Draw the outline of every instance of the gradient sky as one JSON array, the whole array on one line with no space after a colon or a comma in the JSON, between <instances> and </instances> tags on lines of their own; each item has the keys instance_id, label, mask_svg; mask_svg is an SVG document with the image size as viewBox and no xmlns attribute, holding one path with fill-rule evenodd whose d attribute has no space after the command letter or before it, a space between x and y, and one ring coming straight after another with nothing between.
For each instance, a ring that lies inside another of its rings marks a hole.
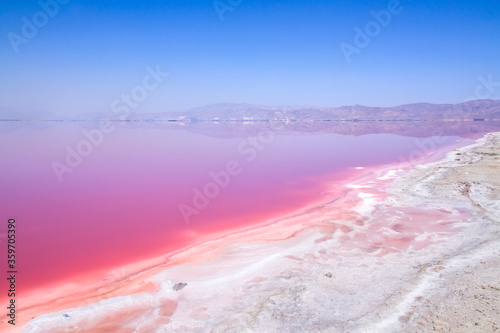
<instances>
[{"instance_id":1,"label":"gradient sky","mask_svg":"<svg viewBox=\"0 0 500 333\"><path fill-rule=\"evenodd\" d=\"M11 32L22 36L23 16L31 22L41 7L37 1L0 0L0 107L40 114L75 115L80 113L109 111L113 101L142 82L147 66L159 67L170 75L137 106L136 112L182 111L193 107L220 102L239 102L272 105L308 105L331 106L352 105L389 106L416 102L457 103L474 96L481 77L492 76L494 82L500 82L500 2L475 0L468 1L400 0L402 11L392 16L391 22L347 63L339 46L341 42L354 43L355 27L364 28L373 18L369 12L387 9L389 1L295 1L243 0L220 19L212 1L149 1L71 0L58 8L58 12L25 44L19 44L19 52L15 53L7 35ZM486 97L500 99L500 83ZM226 3L238 0L220 0Z\"/></svg>"}]
</instances>

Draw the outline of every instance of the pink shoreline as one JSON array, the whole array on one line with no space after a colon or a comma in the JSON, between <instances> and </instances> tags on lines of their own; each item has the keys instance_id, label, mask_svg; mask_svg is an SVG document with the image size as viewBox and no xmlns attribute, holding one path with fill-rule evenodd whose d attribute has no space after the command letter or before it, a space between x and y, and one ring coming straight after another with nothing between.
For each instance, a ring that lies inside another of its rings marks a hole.
<instances>
[{"instance_id":1,"label":"pink shoreline","mask_svg":"<svg viewBox=\"0 0 500 333\"><path fill-rule=\"evenodd\" d=\"M72 307L78 307L93 303L103 299L147 291L151 292L158 289L158 284L151 282L150 278L167 268L186 263L194 263L216 257L226 246L239 242L265 243L289 238L311 226L324 227L317 221L330 214L325 214L329 204L346 197L348 193L353 197L359 197L358 202L350 202L357 207L365 201L358 194L367 193L373 196L372 200L382 200L381 187L385 187L390 184L396 175L387 176L391 170L399 170L406 171L415 167L410 163L392 163L387 165L379 165L354 171L340 183L331 186L327 196L292 213L269 219L258 224L241 228L227 232L218 232L207 235L202 235L199 241L189 246L159 257L138 262L108 272L109 278L89 284L87 279L78 282L55 287L51 300L41 303L37 301L46 297L48 287L33 292L28 296L20 298L19 328L34 317L44 313L53 312ZM441 148L429 153L422 159L418 160L418 164L424 164L441 160L451 149L470 144L462 141L459 143ZM353 220L352 207L348 207L345 212L335 212L335 217L344 220ZM374 182L379 187L365 188L355 186L364 186L370 182ZM302 217L309 213L317 218L305 221ZM326 238L332 231L325 227L324 233ZM334 199L330 196L334 192Z\"/></svg>"}]
</instances>

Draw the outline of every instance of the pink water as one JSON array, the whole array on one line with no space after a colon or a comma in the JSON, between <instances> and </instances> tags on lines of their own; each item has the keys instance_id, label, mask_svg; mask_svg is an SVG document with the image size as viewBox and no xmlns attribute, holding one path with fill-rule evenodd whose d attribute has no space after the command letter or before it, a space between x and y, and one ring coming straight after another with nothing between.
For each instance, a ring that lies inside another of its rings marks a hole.
<instances>
[{"instance_id":1,"label":"pink water","mask_svg":"<svg viewBox=\"0 0 500 333\"><path fill-rule=\"evenodd\" d=\"M221 139L178 131L155 129L118 129L111 133L70 173L64 174L60 183L52 167L54 160L64 164L66 145L75 148L83 138L82 128L93 129L95 124L50 123L46 125L28 123L19 128L14 124L0 133L0 217L2 221L2 248L4 253L7 218L15 216L17 223L17 251L18 289L25 291L50 284L62 283L93 272L96 279L103 278L97 272L174 251L195 242L203 235L254 224L295 210L323 199L332 183L337 183L356 172L355 168L385 164L407 159L411 153L420 150L419 139L385 134L358 136L326 135L276 136L255 150L246 138ZM231 160L238 162L240 173L230 177L229 185L219 191L197 215L191 215L188 225L179 210L179 204L193 205L193 188L201 189L213 181L209 173L223 171ZM435 139L435 148L457 143L457 137Z\"/></svg>"}]
</instances>

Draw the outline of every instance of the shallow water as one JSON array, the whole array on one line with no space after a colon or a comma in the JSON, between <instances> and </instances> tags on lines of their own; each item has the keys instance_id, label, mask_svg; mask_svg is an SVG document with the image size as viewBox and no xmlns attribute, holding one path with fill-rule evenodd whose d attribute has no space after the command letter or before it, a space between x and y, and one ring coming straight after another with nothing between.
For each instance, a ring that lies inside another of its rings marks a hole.
<instances>
[{"instance_id":1,"label":"shallow water","mask_svg":"<svg viewBox=\"0 0 500 333\"><path fill-rule=\"evenodd\" d=\"M195 243L204 235L255 224L296 210L335 195L329 191L333 185L355 174L358 168L416 160L441 147L468 140L453 136L418 138L389 134L345 135L331 134L284 135L266 131L256 136L223 138L194 134L188 131L147 128L141 125L124 127L117 125L107 133L101 131L102 136L97 135L98 123L26 123L2 124L0 135L0 215L6 222L8 217L16 217L19 286L24 292L46 285L54 285L84 276L100 281L105 270L170 252ZM0 230L4 244L6 230Z\"/></svg>"}]
</instances>

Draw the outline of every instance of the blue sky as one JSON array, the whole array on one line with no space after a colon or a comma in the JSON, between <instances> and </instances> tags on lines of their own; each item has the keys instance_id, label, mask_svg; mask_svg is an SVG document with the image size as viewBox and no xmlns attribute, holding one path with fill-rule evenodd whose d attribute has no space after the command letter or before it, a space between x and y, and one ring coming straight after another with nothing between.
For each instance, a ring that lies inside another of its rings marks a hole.
<instances>
[{"instance_id":1,"label":"blue sky","mask_svg":"<svg viewBox=\"0 0 500 333\"><path fill-rule=\"evenodd\" d=\"M500 98L500 4L498 0L455 1L401 0L398 6L400 12L391 14L389 23L372 32L368 45L359 48L348 63L339 44L344 43L355 46L355 27L364 30L374 19L371 12L387 11L391 1L303 1L219 0L233 9L225 11L221 21L213 1L105 1L62 0L54 15L42 23L34 37L24 38L22 30L26 20L32 23L43 8L38 1L0 0L0 106L24 112L49 113L59 115L75 115L80 113L109 111L112 102L141 83L147 72L146 67L158 67L170 75L134 109L138 113L186 110L193 107L220 102L236 102L272 105L308 105L331 106L352 105L389 106L416 102L457 103L474 96L481 77L499 82L486 96L490 98ZM13 35L23 38L25 42L13 47ZM40 1L46 3L57 0Z\"/></svg>"}]
</instances>

